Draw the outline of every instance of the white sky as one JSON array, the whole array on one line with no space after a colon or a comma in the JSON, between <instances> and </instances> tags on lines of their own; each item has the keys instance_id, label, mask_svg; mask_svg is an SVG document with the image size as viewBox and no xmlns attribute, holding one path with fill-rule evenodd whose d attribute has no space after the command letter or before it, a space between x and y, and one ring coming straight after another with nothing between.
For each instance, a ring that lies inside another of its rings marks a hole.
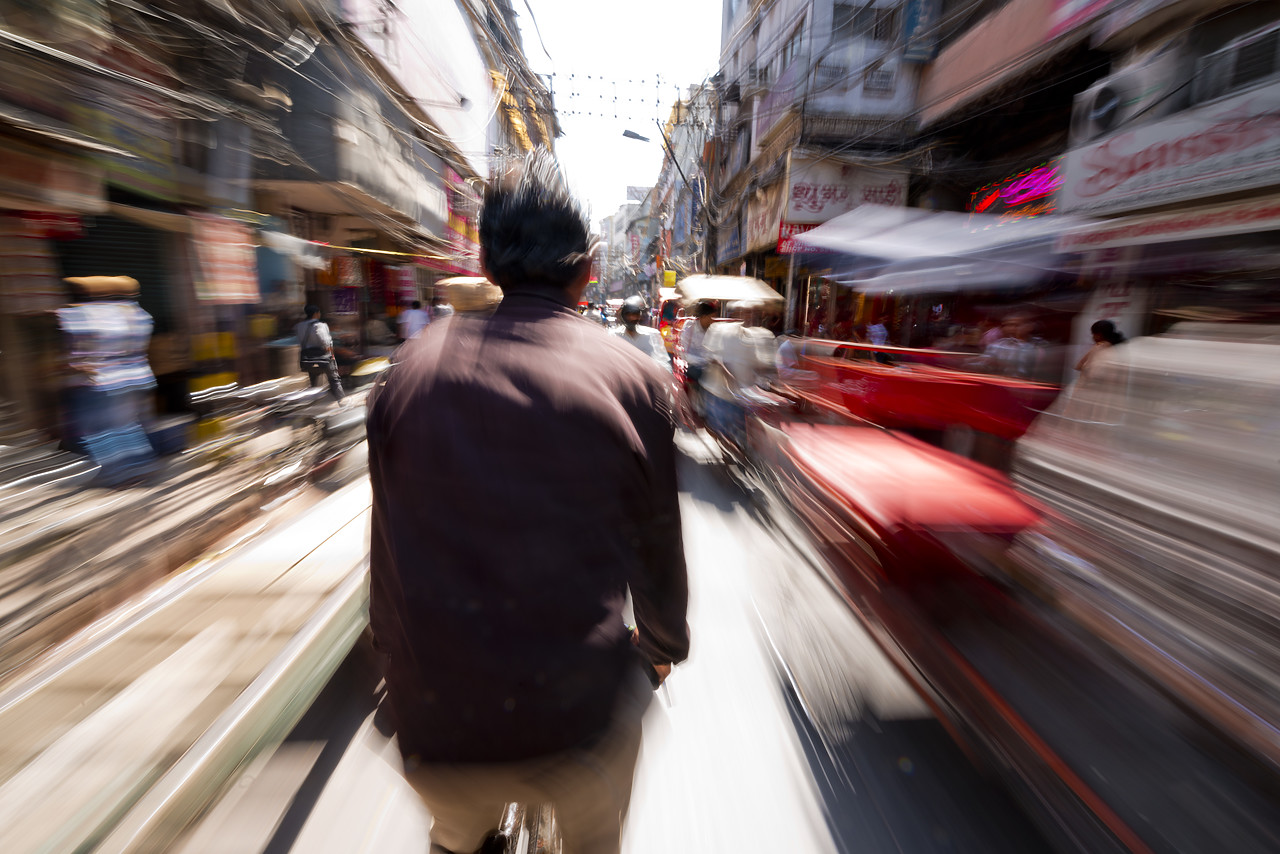
<instances>
[{"instance_id":1,"label":"white sky","mask_svg":"<svg viewBox=\"0 0 1280 854\"><path fill-rule=\"evenodd\" d=\"M535 72L555 75L552 84L563 135L557 142L557 153L578 192L588 200L595 222L613 213L626 199L627 186L650 186L656 181L663 154L655 118L665 121L678 95L714 73L719 63L721 0L650 0L644 3L610 0L597 4L574 0L520 0L514 0L526 56ZM649 138L650 144L624 138L622 131L629 129ZM529 15L530 8L537 25L536 31Z\"/></svg>"}]
</instances>

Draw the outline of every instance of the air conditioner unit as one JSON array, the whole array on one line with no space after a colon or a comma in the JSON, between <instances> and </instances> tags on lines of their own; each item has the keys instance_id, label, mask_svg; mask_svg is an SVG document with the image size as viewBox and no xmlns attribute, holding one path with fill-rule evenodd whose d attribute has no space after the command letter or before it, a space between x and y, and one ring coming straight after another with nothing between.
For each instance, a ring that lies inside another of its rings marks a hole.
<instances>
[{"instance_id":1,"label":"air conditioner unit","mask_svg":"<svg viewBox=\"0 0 1280 854\"><path fill-rule=\"evenodd\" d=\"M1189 103L1188 82L1189 63L1183 60L1184 53L1179 42L1154 53L1144 60L1126 67L1099 81L1075 97L1071 125L1072 144L1083 144L1118 130L1168 115L1186 107Z\"/></svg>"},{"instance_id":2,"label":"air conditioner unit","mask_svg":"<svg viewBox=\"0 0 1280 854\"><path fill-rule=\"evenodd\" d=\"M1196 65L1196 74L1192 88L1192 101L1197 104L1215 99L1264 81L1280 76L1280 27L1274 27L1236 40L1225 47L1200 59Z\"/></svg>"}]
</instances>

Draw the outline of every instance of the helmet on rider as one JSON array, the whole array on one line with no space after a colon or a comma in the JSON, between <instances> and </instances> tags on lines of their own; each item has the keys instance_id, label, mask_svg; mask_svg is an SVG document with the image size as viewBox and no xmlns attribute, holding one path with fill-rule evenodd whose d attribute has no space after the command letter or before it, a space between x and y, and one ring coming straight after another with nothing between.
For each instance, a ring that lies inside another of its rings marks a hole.
<instances>
[{"instance_id":1,"label":"helmet on rider","mask_svg":"<svg viewBox=\"0 0 1280 854\"><path fill-rule=\"evenodd\" d=\"M639 296L631 296L625 300L618 313L625 326L628 331L634 331L634 330L645 311L645 304L643 298Z\"/></svg>"}]
</instances>

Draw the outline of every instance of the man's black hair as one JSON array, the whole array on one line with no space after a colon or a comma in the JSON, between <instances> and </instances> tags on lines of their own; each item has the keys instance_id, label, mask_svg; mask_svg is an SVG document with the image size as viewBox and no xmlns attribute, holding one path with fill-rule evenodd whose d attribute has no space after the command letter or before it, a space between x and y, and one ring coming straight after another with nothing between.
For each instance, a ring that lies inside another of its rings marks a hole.
<instances>
[{"instance_id":1,"label":"man's black hair","mask_svg":"<svg viewBox=\"0 0 1280 854\"><path fill-rule=\"evenodd\" d=\"M320 307L314 304L307 304L304 309L305 318L310 318L320 313Z\"/></svg>"},{"instance_id":2,"label":"man's black hair","mask_svg":"<svg viewBox=\"0 0 1280 854\"><path fill-rule=\"evenodd\" d=\"M421 309L421 303L418 299L411 302L411 309Z\"/></svg>"},{"instance_id":3,"label":"man's black hair","mask_svg":"<svg viewBox=\"0 0 1280 854\"><path fill-rule=\"evenodd\" d=\"M486 193L479 223L479 236L485 259L485 266L492 281L504 290L540 290L559 291L569 286L589 263L595 246L588 211L571 193L559 164L548 150L540 148L528 154L519 172L504 181L495 182Z\"/></svg>"}]
</instances>

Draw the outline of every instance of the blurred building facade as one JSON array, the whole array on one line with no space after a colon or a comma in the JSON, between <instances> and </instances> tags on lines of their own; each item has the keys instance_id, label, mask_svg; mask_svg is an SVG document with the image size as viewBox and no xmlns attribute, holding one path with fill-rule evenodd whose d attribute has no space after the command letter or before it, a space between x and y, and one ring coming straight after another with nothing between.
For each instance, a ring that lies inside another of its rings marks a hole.
<instances>
[{"instance_id":1,"label":"blurred building facade","mask_svg":"<svg viewBox=\"0 0 1280 854\"><path fill-rule=\"evenodd\" d=\"M1254 287L1250 305L1212 307L1229 291L1248 291L1246 280L1274 280L1276 136L1269 124L1280 80L1275 4L1193 0L915 0L848 4L823 0L724 0L720 68L709 88L709 144L687 183L705 186L701 270L758 275L789 296L792 323L826 333L843 317L847 327L883 313L894 329L894 343L921 346L1022 299L1037 302L1053 335L1084 347L1092 320L1113 319L1128 335L1159 331L1175 318L1254 317L1264 299ZM1058 270L996 284L940 282L935 293L921 282L910 297L869 288L819 286L792 251L795 236L867 203L983 215L998 223L1061 215L1065 235L1044 250L1071 259ZM1197 311L1178 308L1213 281L1230 283ZM659 187L679 180L665 163ZM1118 220L1086 226L1065 217ZM683 272L673 247L664 257Z\"/></svg>"},{"instance_id":2,"label":"blurred building facade","mask_svg":"<svg viewBox=\"0 0 1280 854\"><path fill-rule=\"evenodd\" d=\"M1060 210L1095 220L1062 236L1061 248L1082 257L1081 277L1092 285L1089 301L1079 320L1110 318L1130 335L1160 333L1180 322L1274 323L1280 320L1280 195L1280 124L1280 7L1275 4L1207 2L1105 4L1091 27L1092 40L1111 60L1107 75L1077 95L1069 149L1061 161Z\"/></svg>"},{"instance_id":3,"label":"blurred building facade","mask_svg":"<svg viewBox=\"0 0 1280 854\"><path fill-rule=\"evenodd\" d=\"M652 216L654 187L633 187L628 189L631 198L614 213L601 221L601 232L603 263L598 270L601 299L623 299L627 296L646 293L648 284L654 273L656 245L652 227L656 224Z\"/></svg>"},{"instance_id":4,"label":"blurred building facade","mask_svg":"<svg viewBox=\"0 0 1280 854\"><path fill-rule=\"evenodd\" d=\"M722 272L744 272L763 277L783 291L794 277L788 238L849 210L864 201L905 205L908 179L915 156L911 150L917 125L914 109L921 63L932 57L929 22L935 3L841 3L828 0L772 0L768 2L724 1L720 69L714 79L718 110L712 149L706 166L708 231L707 266Z\"/></svg>"},{"instance_id":5,"label":"blurred building facade","mask_svg":"<svg viewBox=\"0 0 1280 854\"><path fill-rule=\"evenodd\" d=\"M387 2L372 0L220 0L131 4L92 0L57 0L47 3L0 3L0 301L0 393L31 427L53 428L57 421L57 330L49 311L70 300L61 278L76 275L131 275L141 283L141 304L157 321L150 360L162 386L162 408L180 409L189 391L233 381L252 382L296 370L291 350L280 345L307 300L321 304L346 348L358 354L363 321L372 314L394 314L408 298L430 298L432 281L449 274L477 272L476 212L483 184L536 144L553 145L558 129L549 90L527 67L511 7L506 0Z\"/></svg>"},{"instance_id":6,"label":"blurred building facade","mask_svg":"<svg viewBox=\"0 0 1280 854\"><path fill-rule=\"evenodd\" d=\"M701 168L708 144L715 132L715 91L712 85L706 83L689 87L687 96L674 105L667 123L661 127L665 156L654 189L658 214L658 242L655 264L659 275L654 278L660 286L668 278L667 273L681 276L703 271L706 259L706 178Z\"/></svg>"}]
</instances>

